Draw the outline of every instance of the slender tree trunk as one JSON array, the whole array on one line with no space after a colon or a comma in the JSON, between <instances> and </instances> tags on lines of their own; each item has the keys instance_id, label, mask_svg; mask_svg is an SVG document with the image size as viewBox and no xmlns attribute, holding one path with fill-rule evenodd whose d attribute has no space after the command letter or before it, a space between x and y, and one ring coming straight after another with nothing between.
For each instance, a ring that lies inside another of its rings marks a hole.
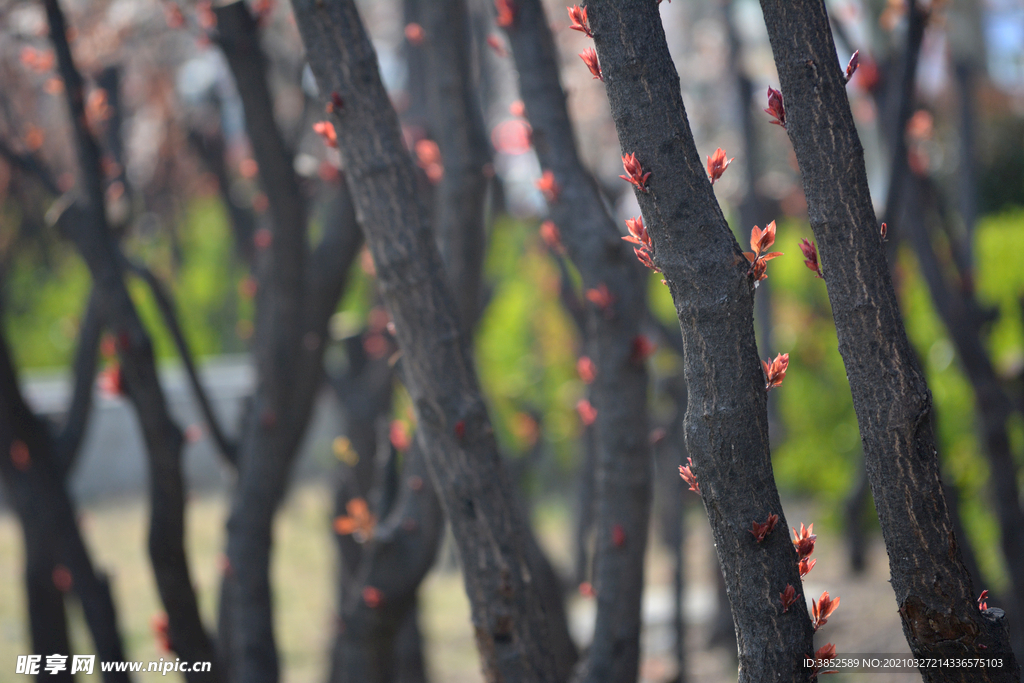
<instances>
[{"instance_id":1,"label":"slender tree trunk","mask_svg":"<svg viewBox=\"0 0 1024 683\"><path fill-rule=\"evenodd\" d=\"M685 424L686 443L710 521L735 618L741 681L785 680L804 681L810 676L801 659L812 653L812 627L803 601L799 600L784 613L779 596L788 586L801 587L795 551L789 537L770 462L765 384L753 331L754 282L747 263L719 208L691 134L657 5L639 0L592 0L587 8L622 152L632 154L649 176L636 193L653 244L654 262L664 273L677 310L684 341L684 367L688 394ZM782 525L759 544L751 532L753 522L765 523L773 513Z\"/></svg>"},{"instance_id":2,"label":"slender tree trunk","mask_svg":"<svg viewBox=\"0 0 1024 683\"><path fill-rule=\"evenodd\" d=\"M158 589L169 618L168 634L176 652L184 659L192 661L212 661L213 647L200 618L184 549L184 486L181 468L182 432L170 417L156 371L151 341L139 318L124 282L121 255L110 229L106 214L100 150L88 127L84 106L83 80L74 63L67 40L67 25L57 0L43 0L71 117L79 162L80 198L63 213L62 223L88 266L100 299L102 318L117 340L123 380L140 422L149 457L151 512L148 546ZM185 677L191 682L219 680L218 670L189 674Z\"/></svg>"},{"instance_id":3,"label":"slender tree trunk","mask_svg":"<svg viewBox=\"0 0 1024 683\"><path fill-rule=\"evenodd\" d=\"M890 559L891 581L910 648L918 656L990 656L997 651L1010 665L1002 670L924 669L925 681L1019 680L1019 669L1010 651L1005 622L999 610L978 611L975 590L961 560L941 486L931 421L931 397L904 330L868 188L862 150L845 92L844 73L837 59L825 7L822 0L761 0L785 101L788 130L802 173L812 227L817 243L860 427L866 466Z\"/></svg>"},{"instance_id":4,"label":"slender tree trunk","mask_svg":"<svg viewBox=\"0 0 1024 683\"><path fill-rule=\"evenodd\" d=\"M608 291L611 302L605 305L589 304L585 331L598 369L591 393L596 410L596 544L594 580L597 602L597 620L593 642L576 675L578 681L624 683L636 680L640 655L641 605L652 486L652 465L647 436L647 378L643 355L637 354L641 322L646 311L646 274L621 238L622 233L606 210L596 184L579 159L559 75L559 62L547 19L540 0L518 0L515 21L506 29L519 72L520 91L532 129L532 140L542 167L552 174L558 189L548 193L550 210L569 255L582 276L584 290Z\"/></svg>"},{"instance_id":5,"label":"slender tree trunk","mask_svg":"<svg viewBox=\"0 0 1024 683\"><path fill-rule=\"evenodd\" d=\"M229 619L221 619L222 646L231 665L232 681L273 683L279 679L279 663L274 636L269 570L271 551L271 525L287 487L289 475L322 379L322 361L328 321L344 285L346 274L361 244L351 212L325 226L324 237L311 253L307 245L306 200L293 167L293 158L273 117L274 107L267 80L267 60L260 47L256 19L244 2L232 2L215 8L220 43L236 81L245 112L246 125L270 210L270 245L257 255L258 291L254 356L258 375L257 388L244 427L238 455L239 479L228 522L227 567L224 579L222 605Z\"/></svg>"},{"instance_id":6,"label":"slender tree trunk","mask_svg":"<svg viewBox=\"0 0 1024 683\"><path fill-rule=\"evenodd\" d=\"M0 334L0 451L11 456L0 457L0 477L9 491L10 499L22 523L26 552L26 585L28 594L32 651L41 654L70 654L63 595L54 579L60 566L70 575L70 588L79 597L93 640L95 651L101 661L123 661L124 653L109 585L105 577L95 570L81 537L73 505L67 491L64 466L56 457L55 442L44 422L30 410L22 395L5 336ZM125 683L130 679L124 671L104 673L105 683ZM72 680L69 667L59 679Z\"/></svg>"},{"instance_id":7,"label":"slender tree trunk","mask_svg":"<svg viewBox=\"0 0 1024 683\"><path fill-rule=\"evenodd\" d=\"M340 98L345 106L333 118L350 186L375 263L384 299L396 327L405 378L417 414L418 438L459 547L483 667L490 681L557 681L557 668L548 643L549 613L532 583L524 544L525 522L516 506L513 490L503 467L472 364L468 341L460 324L426 212L416 197L413 163L403 145L396 115L380 80L376 56L352 1L319 3L314 0L294 0L295 14L320 91Z\"/></svg>"}]
</instances>

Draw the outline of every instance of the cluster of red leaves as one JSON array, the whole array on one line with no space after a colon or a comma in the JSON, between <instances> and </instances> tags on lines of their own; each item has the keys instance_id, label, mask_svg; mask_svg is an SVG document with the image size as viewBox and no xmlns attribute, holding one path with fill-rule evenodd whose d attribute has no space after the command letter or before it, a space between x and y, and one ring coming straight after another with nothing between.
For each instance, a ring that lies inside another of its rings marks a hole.
<instances>
[{"instance_id":1,"label":"cluster of red leaves","mask_svg":"<svg viewBox=\"0 0 1024 683\"><path fill-rule=\"evenodd\" d=\"M576 408L581 420L585 426L589 426L596 421L597 414L597 410L590 402L590 401L584 398L578 402Z\"/></svg>"},{"instance_id":2,"label":"cluster of red leaves","mask_svg":"<svg viewBox=\"0 0 1024 683\"><path fill-rule=\"evenodd\" d=\"M440 149L436 142L427 138L424 138L417 141L414 146L414 150L418 165L424 172L431 184L436 185L443 179L444 173L444 167L442 162Z\"/></svg>"},{"instance_id":3,"label":"cluster of red leaves","mask_svg":"<svg viewBox=\"0 0 1024 683\"><path fill-rule=\"evenodd\" d=\"M681 477L689 486L689 490L694 492L700 495L700 491L699 484L692 470L693 465L692 458L688 457L687 459L688 465L679 467L679 472Z\"/></svg>"},{"instance_id":4,"label":"cluster of red leaves","mask_svg":"<svg viewBox=\"0 0 1024 683\"><path fill-rule=\"evenodd\" d=\"M169 625L167 613L158 613L151 618L150 626L159 649L163 652L171 652L172 648L169 636Z\"/></svg>"},{"instance_id":5,"label":"cluster of red leaves","mask_svg":"<svg viewBox=\"0 0 1024 683\"><path fill-rule=\"evenodd\" d=\"M789 607L793 605L799 595L791 584L787 584L786 589L780 594L780 598L783 608L783 613L788 612Z\"/></svg>"},{"instance_id":6,"label":"cluster of red leaves","mask_svg":"<svg viewBox=\"0 0 1024 683\"><path fill-rule=\"evenodd\" d=\"M375 609L380 606L384 599L382 591L372 586L365 586L362 592L362 597L365 604L371 609Z\"/></svg>"},{"instance_id":7,"label":"cluster of red leaves","mask_svg":"<svg viewBox=\"0 0 1024 683\"><path fill-rule=\"evenodd\" d=\"M646 336L642 334L638 334L631 341L631 345L630 362L637 365L642 363L648 358L656 352L658 346Z\"/></svg>"},{"instance_id":8,"label":"cluster of red leaves","mask_svg":"<svg viewBox=\"0 0 1024 683\"><path fill-rule=\"evenodd\" d=\"M845 71L845 80L848 84L856 72L859 65L859 50L856 50L851 57Z\"/></svg>"},{"instance_id":9,"label":"cluster of red leaves","mask_svg":"<svg viewBox=\"0 0 1024 683\"><path fill-rule=\"evenodd\" d=\"M535 185L542 193L548 203L553 203L557 202L561 190L560 186L556 180L553 171L549 170L545 170L539 180L535 181Z\"/></svg>"},{"instance_id":10,"label":"cluster of red leaves","mask_svg":"<svg viewBox=\"0 0 1024 683\"><path fill-rule=\"evenodd\" d=\"M366 500L357 496L346 503L346 509L347 515L340 515L334 519L334 530L340 535L351 535L359 543L363 543L371 539L376 525L376 518L370 511Z\"/></svg>"},{"instance_id":11,"label":"cluster of red leaves","mask_svg":"<svg viewBox=\"0 0 1024 683\"><path fill-rule=\"evenodd\" d=\"M578 375L584 383L591 384L595 380L597 372L596 365L588 356L582 356L578 359L576 367Z\"/></svg>"},{"instance_id":12,"label":"cluster of red leaves","mask_svg":"<svg viewBox=\"0 0 1024 683\"><path fill-rule=\"evenodd\" d=\"M25 46L20 51L19 58L22 64L26 67L34 71L41 73L50 71L53 67L55 63L55 56L52 50L42 50L29 46Z\"/></svg>"},{"instance_id":13,"label":"cluster of red leaves","mask_svg":"<svg viewBox=\"0 0 1024 683\"><path fill-rule=\"evenodd\" d=\"M713 154L707 157L707 170L710 181L712 185L720 178L734 158L726 159L726 152L722 149L718 147Z\"/></svg>"},{"instance_id":14,"label":"cluster of red leaves","mask_svg":"<svg viewBox=\"0 0 1024 683\"><path fill-rule=\"evenodd\" d=\"M611 306L614 301L614 297L610 292L606 284L602 283L596 287L588 289L585 293L587 299L601 310L607 313L611 310Z\"/></svg>"},{"instance_id":15,"label":"cluster of red leaves","mask_svg":"<svg viewBox=\"0 0 1024 683\"><path fill-rule=\"evenodd\" d=\"M749 530L753 535L758 543L762 542L774 529L779 519L778 514L770 514L764 523L760 523L755 520L752 524L752 528Z\"/></svg>"},{"instance_id":16,"label":"cluster of red leaves","mask_svg":"<svg viewBox=\"0 0 1024 683\"><path fill-rule=\"evenodd\" d=\"M495 0L495 6L497 14L496 19L496 23L499 27L508 28L512 26L515 20L516 7L513 0Z\"/></svg>"},{"instance_id":17,"label":"cluster of red leaves","mask_svg":"<svg viewBox=\"0 0 1024 683\"><path fill-rule=\"evenodd\" d=\"M820 668L817 663L818 660L827 661L834 659L836 654L836 649L834 644L829 643L817 650L814 656L815 663L812 668L811 675L812 680L816 678Z\"/></svg>"},{"instance_id":18,"label":"cluster of red leaves","mask_svg":"<svg viewBox=\"0 0 1024 683\"><path fill-rule=\"evenodd\" d=\"M486 40L487 44L498 57L507 57L508 53L501 41L496 35L489 35Z\"/></svg>"},{"instance_id":19,"label":"cluster of red leaves","mask_svg":"<svg viewBox=\"0 0 1024 683\"><path fill-rule=\"evenodd\" d=\"M816 537L813 533L813 523L805 528L801 522L800 532L793 528L794 539L793 542L798 555L798 567L801 578L807 575L817 561L808 558L813 553Z\"/></svg>"},{"instance_id":20,"label":"cluster of red leaves","mask_svg":"<svg viewBox=\"0 0 1024 683\"><path fill-rule=\"evenodd\" d=\"M337 148L337 135L334 127L332 123L328 121L321 121L313 124L312 128L314 132L320 135L326 145L331 148Z\"/></svg>"},{"instance_id":21,"label":"cluster of red leaves","mask_svg":"<svg viewBox=\"0 0 1024 683\"><path fill-rule=\"evenodd\" d=\"M788 368L789 358L789 353L784 354L778 354L774 360L769 364L768 361L761 360L766 380L766 391L770 391L773 388L781 386Z\"/></svg>"},{"instance_id":22,"label":"cluster of red leaves","mask_svg":"<svg viewBox=\"0 0 1024 683\"><path fill-rule=\"evenodd\" d=\"M659 268L653 263L653 245L649 234L643 222L642 215L634 218L626 219L626 223L629 234L621 239L636 245L633 250L641 263L653 271L657 272L661 272Z\"/></svg>"},{"instance_id":23,"label":"cluster of red leaves","mask_svg":"<svg viewBox=\"0 0 1024 683\"><path fill-rule=\"evenodd\" d=\"M989 593L990 592L986 589L981 592L977 601L979 610L982 611L988 609L987 601Z\"/></svg>"},{"instance_id":24,"label":"cluster of red leaves","mask_svg":"<svg viewBox=\"0 0 1024 683\"><path fill-rule=\"evenodd\" d=\"M411 437L405 423L400 420L393 420L390 426L389 435L389 439L396 450L403 451L407 450L411 444Z\"/></svg>"},{"instance_id":25,"label":"cluster of red leaves","mask_svg":"<svg viewBox=\"0 0 1024 683\"><path fill-rule=\"evenodd\" d=\"M546 246L557 254L561 255L565 255L565 249L562 243L560 233L555 223L549 219L541 223L539 232L542 239Z\"/></svg>"},{"instance_id":26,"label":"cluster of red leaves","mask_svg":"<svg viewBox=\"0 0 1024 683\"><path fill-rule=\"evenodd\" d=\"M786 115L783 97L781 92L772 88L769 86L767 91L768 107L763 110L774 118L771 123L787 129Z\"/></svg>"},{"instance_id":27,"label":"cluster of red leaves","mask_svg":"<svg viewBox=\"0 0 1024 683\"><path fill-rule=\"evenodd\" d=\"M574 5L567 8L571 22L570 29L582 32L587 36L592 38L593 34L589 25L587 13L587 8Z\"/></svg>"},{"instance_id":28,"label":"cluster of red leaves","mask_svg":"<svg viewBox=\"0 0 1024 683\"><path fill-rule=\"evenodd\" d=\"M830 597L828 591L824 591L819 599L812 602L812 621L815 631L826 623L828 619L838 606L840 602L840 598L838 596L833 599Z\"/></svg>"},{"instance_id":29,"label":"cluster of red leaves","mask_svg":"<svg viewBox=\"0 0 1024 683\"><path fill-rule=\"evenodd\" d=\"M217 25L217 19L215 14L212 9L212 2L208 0L204 0L201 2L197 3L195 7L197 22L201 28L207 31L215 29Z\"/></svg>"},{"instance_id":30,"label":"cluster of red leaves","mask_svg":"<svg viewBox=\"0 0 1024 683\"><path fill-rule=\"evenodd\" d=\"M802 522L799 533L795 528L792 528L794 536L793 542L800 560L808 557L813 553L816 536L813 532L813 523L806 527Z\"/></svg>"},{"instance_id":31,"label":"cluster of red leaves","mask_svg":"<svg viewBox=\"0 0 1024 683\"><path fill-rule=\"evenodd\" d=\"M804 262L807 268L813 271L818 278L824 279L820 268L815 242L809 242L804 237L799 246L805 258Z\"/></svg>"},{"instance_id":32,"label":"cluster of red leaves","mask_svg":"<svg viewBox=\"0 0 1024 683\"><path fill-rule=\"evenodd\" d=\"M165 15L165 19L169 28L176 29L183 27L185 23L185 18L179 6L173 2L168 2L163 5Z\"/></svg>"},{"instance_id":33,"label":"cluster of red leaves","mask_svg":"<svg viewBox=\"0 0 1024 683\"><path fill-rule=\"evenodd\" d=\"M598 59L596 51L592 48L588 48L579 53L580 57L586 65L592 74L594 79L597 79L603 81L603 76Z\"/></svg>"},{"instance_id":34,"label":"cluster of red leaves","mask_svg":"<svg viewBox=\"0 0 1024 683\"><path fill-rule=\"evenodd\" d=\"M743 254L751 264L748 273L758 282L767 278L766 270L768 261L783 255L783 252L775 252L765 253L767 249L773 245L776 237L776 225L774 220L762 230L756 224L751 231L750 245L752 250Z\"/></svg>"},{"instance_id":35,"label":"cluster of red leaves","mask_svg":"<svg viewBox=\"0 0 1024 683\"><path fill-rule=\"evenodd\" d=\"M644 172L642 167L636 158L635 153L622 156L622 163L627 175L619 175L620 178L632 184L638 189L644 192L648 192L647 182L651 174L650 172Z\"/></svg>"},{"instance_id":36,"label":"cluster of red leaves","mask_svg":"<svg viewBox=\"0 0 1024 683\"><path fill-rule=\"evenodd\" d=\"M420 46L424 41L426 36L425 31L421 25L412 21L404 27L404 35L408 43L413 46Z\"/></svg>"}]
</instances>

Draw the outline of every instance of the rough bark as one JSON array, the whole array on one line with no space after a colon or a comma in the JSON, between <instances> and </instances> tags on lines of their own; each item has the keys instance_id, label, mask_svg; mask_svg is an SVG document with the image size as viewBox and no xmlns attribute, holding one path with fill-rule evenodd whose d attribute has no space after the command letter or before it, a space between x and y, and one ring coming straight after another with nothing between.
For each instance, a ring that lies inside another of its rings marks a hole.
<instances>
[{"instance_id":1,"label":"rough bark","mask_svg":"<svg viewBox=\"0 0 1024 683\"><path fill-rule=\"evenodd\" d=\"M586 334L598 370L591 392L597 412L596 530L597 540L593 581L597 596L597 622L593 641L576 675L577 681L635 681L639 667L640 612L651 497L652 464L647 439L647 376L643 359L636 356L636 344L645 312L646 276L606 208L594 180L580 162L559 76L559 62L547 18L540 0L520 0L516 4L516 21L506 30L519 73L520 91L532 129L532 140L543 169L553 172L559 190L549 207L569 256L580 272L585 290L606 286L613 303L603 308L591 303L587 309Z\"/></svg>"},{"instance_id":2,"label":"rough bark","mask_svg":"<svg viewBox=\"0 0 1024 683\"><path fill-rule=\"evenodd\" d=\"M274 107L267 79L267 60L260 47L257 20L243 1L217 6L218 40L234 76L243 105L247 129L259 171L260 183L269 200L272 244L257 255L258 291L254 350L258 379L241 437L238 456L239 478L228 523L227 555L229 562L222 589L220 635L223 661L229 662L231 680L254 682L278 680L280 671L274 635L269 573L272 521L288 485L288 476L311 414L313 401L322 383L322 361L328 322L344 286L347 273L361 244L350 203L344 202L338 218L324 226L324 237L311 253L307 245L306 199L293 167L293 158L273 117Z\"/></svg>"},{"instance_id":3,"label":"rough bark","mask_svg":"<svg viewBox=\"0 0 1024 683\"><path fill-rule=\"evenodd\" d=\"M109 584L105 576L95 570L80 534L75 511L66 487L65 478L66 470L56 458L55 443L46 424L28 407L21 393L5 335L0 334L0 447L4 453L13 453L15 444L26 449L28 461L18 467L12 457L0 457L0 478L8 489L10 500L22 523L26 555L26 583L30 621L32 651L39 654L70 653L63 596L54 583L55 569L62 565L70 574L72 589L79 598L92 636L95 652L101 661L124 661L124 654ZM125 683L130 680L126 673L109 672L103 675L106 683ZM72 680L68 671L63 680Z\"/></svg>"},{"instance_id":4,"label":"rough bark","mask_svg":"<svg viewBox=\"0 0 1024 683\"><path fill-rule=\"evenodd\" d=\"M692 137L657 5L639 0L592 0L587 7L622 152L633 155L650 175L646 190L635 192L654 245L654 262L664 273L677 309L684 345L684 372L688 394L684 424L687 453L692 457L735 618L741 681L783 680L805 681L809 674L800 660L812 652L812 626L802 600L783 613L779 596L788 584L800 589L796 554L789 537L770 462L765 381L757 351L752 320L755 288L748 265L720 210ZM759 544L751 533L752 522L765 522L770 514L778 514L780 526Z\"/></svg>"},{"instance_id":5,"label":"rough bark","mask_svg":"<svg viewBox=\"0 0 1024 683\"><path fill-rule=\"evenodd\" d=\"M481 301L481 285L486 238L485 231L485 208L489 179L484 168L490 164L490 149L477 99L472 69L469 27L464 0L430 0L419 3L418 11L425 31L425 52L431 127L440 149L444 168L444 175L437 189L434 224L452 291L456 293L460 319L469 329L479 317Z\"/></svg>"},{"instance_id":6,"label":"rough bark","mask_svg":"<svg viewBox=\"0 0 1024 683\"><path fill-rule=\"evenodd\" d=\"M527 568L524 524L501 459L472 364L467 336L463 334L426 211L416 197L414 166L403 144L397 118L380 80L376 56L352 1L320 3L315 0L296 0L292 3L313 71L322 93L337 93L345 105L333 118L349 184L375 262L382 294L396 327L404 374L417 415L418 437L458 545L484 670L489 681L558 681L557 665L548 645L548 614Z\"/></svg>"},{"instance_id":7,"label":"rough bark","mask_svg":"<svg viewBox=\"0 0 1024 683\"><path fill-rule=\"evenodd\" d=\"M156 371L151 341L139 318L124 283L121 256L106 217L100 150L89 129L84 109L83 80L74 63L67 40L67 25L57 0L43 0L70 113L79 164L80 196L64 215L63 225L88 266L101 302L101 313L104 323L116 338L124 383L141 425L150 465L151 514L148 544L158 589L169 618L168 634L176 652L184 659L192 661L209 661L213 659L212 644L201 622L184 552L184 488L181 467L182 433L170 417ZM187 674L189 682L218 680L218 671Z\"/></svg>"},{"instance_id":8,"label":"rough bark","mask_svg":"<svg viewBox=\"0 0 1024 683\"><path fill-rule=\"evenodd\" d=\"M1011 665L1002 670L925 669L925 681L1018 680L1019 670L1010 650L1004 620L999 610L978 611L974 587L962 563L941 486L931 421L931 397L904 330L868 188L863 153L845 92L844 72L838 61L825 7L821 0L761 0L785 101L788 130L802 174L810 219L817 243L863 442L865 462L890 559L891 579L909 646L918 656L990 656L997 651Z\"/></svg>"}]
</instances>

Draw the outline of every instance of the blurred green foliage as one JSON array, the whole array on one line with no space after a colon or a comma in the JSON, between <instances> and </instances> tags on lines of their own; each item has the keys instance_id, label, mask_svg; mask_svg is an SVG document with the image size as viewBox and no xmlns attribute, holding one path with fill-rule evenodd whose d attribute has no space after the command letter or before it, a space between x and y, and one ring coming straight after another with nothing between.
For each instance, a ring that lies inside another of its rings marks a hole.
<instances>
[{"instance_id":1,"label":"blurred green foliage","mask_svg":"<svg viewBox=\"0 0 1024 683\"><path fill-rule=\"evenodd\" d=\"M581 425L575 407L586 391L576 372L576 360L583 351L577 330L561 305L559 268L538 237L536 222L502 217L493 225L485 270L491 297L476 332L476 360L500 442L510 455L528 454L537 442L553 455L553 466L565 476L575 468ZM859 434L824 283L806 269L797 243L812 234L806 223L791 221L780 224L775 248L787 255L770 263L768 286L757 293L772 297L772 348L760 348L763 357L790 352L790 365L784 386L769 395L779 420L773 438L773 462L781 490L791 495L812 497L833 513L817 521L838 530L842 501L855 481L861 463ZM998 548L998 530L988 499L988 468L976 431L973 394L909 250L900 251L897 288L910 336L922 360L935 401L939 440L945 477L959 486L963 516L984 571L995 589L1005 585L1005 569ZM216 197L190 203L174 242L163 232L131 239L126 249L145 260L171 287L192 351L199 356L244 350L254 307L243 285L248 271L236 258L225 216ZM66 366L74 351L75 335L89 285L89 275L69 245L58 242L45 254L29 247L12 262L6 276L6 322L17 360L22 368ZM981 220L976 232L977 290L982 304L998 307L1000 314L987 339L994 363L1001 375L1014 379L1024 367L1024 330L1020 299L1024 294L1024 271L1010 255L1024 250L1024 210L1017 209ZM356 330L373 304L372 281L363 268L355 267L340 308L346 329ZM130 289L152 334L160 360L176 356L148 291L135 279ZM667 324L676 325L674 306L659 274L651 274L649 293L652 312ZM678 371L669 351L661 351L650 366L655 374ZM1011 429L1016 452L1024 452L1024 424L1016 420Z\"/></svg>"},{"instance_id":2,"label":"blurred green foliage","mask_svg":"<svg viewBox=\"0 0 1024 683\"><path fill-rule=\"evenodd\" d=\"M174 237L164 230L132 237L125 246L126 253L147 263L165 284L174 299L181 323L193 354L200 356L243 351L246 343L240 337L252 322L253 304L240 285L248 271L234 255L234 245L222 206L216 197L195 199L189 206ZM21 368L67 367L73 357L79 323L89 294L90 277L87 269L69 242L55 241L44 253L33 244L20 252L12 262L4 283L6 324L14 355ZM149 289L137 278L129 279L129 290L152 337L157 358L163 362L177 355Z\"/></svg>"}]
</instances>

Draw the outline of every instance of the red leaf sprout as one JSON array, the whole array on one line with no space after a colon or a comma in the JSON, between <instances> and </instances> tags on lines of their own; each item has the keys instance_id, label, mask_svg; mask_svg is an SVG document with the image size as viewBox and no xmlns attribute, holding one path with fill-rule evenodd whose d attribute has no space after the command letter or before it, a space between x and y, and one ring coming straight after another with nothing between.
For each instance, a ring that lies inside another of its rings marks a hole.
<instances>
[{"instance_id":1,"label":"red leaf sprout","mask_svg":"<svg viewBox=\"0 0 1024 683\"><path fill-rule=\"evenodd\" d=\"M859 50L856 50L851 57L845 71L845 80L848 84L856 72L859 65Z\"/></svg>"},{"instance_id":2,"label":"red leaf sprout","mask_svg":"<svg viewBox=\"0 0 1024 683\"><path fill-rule=\"evenodd\" d=\"M623 167L627 175L620 175L619 177L634 185L638 189L644 192L648 191L647 186L647 182L651 174L650 172L644 172L642 166L637 160L634 153L622 156Z\"/></svg>"},{"instance_id":3,"label":"red leaf sprout","mask_svg":"<svg viewBox=\"0 0 1024 683\"><path fill-rule=\"evenodd\" d=\"M786 115L783 97L781 92L772 88L769 86L767 91L768 107L763 110L775 119L770 122L787 129Z\"/></svg>"},{"instance_id":4,"label":"red leaf sprout","mask_svg":"<svg viewBox=\"0 0 1024 683\"><path fill-rule=\"evenodd\" d=\"M726 159L726 152L722 149L718 147L713 154L707 157L707 170L712 186L722 175L734 158Z\"/></svg>"},{"instance_id":5,"label":"red leaf sprout","mask_svg":"<svg viewBox=\"0 0 1024 683\"><path fill-rule=\"evenodd\" d=\"M824 279L818 261L818 257L815 243L807 241L804 237L799 246L805 258L804 262L807 268L813 271L818 278Z\"/></svg>"},{"instance_id":6,"label":"red leaf sprout","mask_svg":"<svg viewBox=\"0 0 1024 683\"><path fill-rule=\"evenodd\" d=\"M758 543L762 542L774 529L778 521L779 517L777 514L770 514L764 523L760 523L755 520L752 524L752 528L749 530L753 535Z\"/></svg>"},{"instance_id":7,"label":"red leaf sprout","mask_svg":"<svg viewBox=\"0 0 1024 683\"><path fill-rule=\"evenodd\" d=\"M789 607L793 605L799 595L795 590L793 586L789 584L787 584L785 591L780 594L780 600L783 606L783 613L788 612Z\"/></svg>"},{"instance_id":8,"label":"red leaf sprout","mask_svg":"<svg viewBox=\"0 0 1024 683\"><path fill-rule=\"evenodd\" d=\"M774 220L762 230L756 224L751 232L750 244L753 251L744 253L744 255L751 264L747 273L755 278L755 283L767 278L766 270L768 261L783 255L782 252L765 253L765 250L774 244L776 233L776 225Z\"/></svg>"},{"instance_id":9,"label":"red leaf sprout","mask_svg":"<svg viewBox=\"0 0 1024 683\"><path fill-rule=\"evenodd\" d=\"M812 602L812 620L815 631L826 623L828 619L838 606L840 602L838 595L835 599L830 598L828 591L824 591L819 599Z\"/></svg>"},{"instance_id":10,"label":"red leaf sprout","mask_svg":"<svg viewBox=\"0 0 1024 683\"><path fill-rule=\"evenodd\" d=\"M603 76L598 59L596 51L592 48L588 48L579 53L580 57L584 62L592 74L594 79L597 79L603 81Z\"/></svg>"},{"instance_id":11,"label":"red leaf sprout","mask_svg":"<svg viewBox=\"0 0 1024 683\"><path fill-rule=\"evenodd\" d=\"M571 22L570 29L582 32L587 36L592 38L593 34L589 25L587 14L587 8L576 5L567 8Z\"/></svg>"},{"instance_id":12,"label":"red leaf sprout","mask_svg":"<svg viewBox=\"0 0 1024 683\"><path fill-rule=\"evenodd\" d=\"M766 379L766 392L781 385L788 367L789 359L789 353L784 354L778 354L770 364L766 361L762 361L763 368Z\"/></svg>"},{"instance_id":13,"label":"red leaf sprout","mask_svg":"<svg viewBox=\"0 0 1024 683\"><path fill-rule=\"evenodd\" d=\"M801 523L799 534L795 528L792 529L794 536L793 542L796 548L799 558L802 560L808 557L813 553L816 537L813 533L813 523L806 527Z\"/></svg>"},{"instance_id":14,"label":"red leaf sprout","mask_svg":"<svg viewBox=\"0 0 1024 683\"><path fill-rule=\"evenodd\" d=\"M688 457L687 461L688 465L679 467L679 472L681 477L689 486L689 490L694 492L700 495L699 483L692 470L693 465L692 458Z\"/></svg>"}]
</instances>

